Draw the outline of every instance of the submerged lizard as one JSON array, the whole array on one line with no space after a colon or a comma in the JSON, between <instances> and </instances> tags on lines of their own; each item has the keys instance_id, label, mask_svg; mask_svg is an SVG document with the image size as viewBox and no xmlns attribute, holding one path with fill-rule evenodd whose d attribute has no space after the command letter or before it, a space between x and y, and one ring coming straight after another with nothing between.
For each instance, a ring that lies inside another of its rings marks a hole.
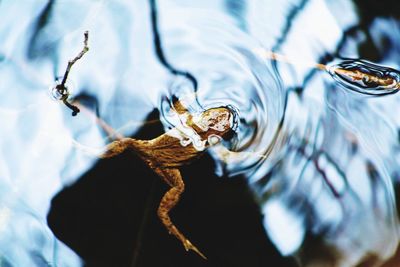
<instances>
[{"instance_id":1,"label":"submerged lizard","mask_svg":"<svg viewBox=\"0 0 400 267\"><path fill-rule=\"evenodd\" d=\"M151 140L139 140L131 138L123 138L113 142L108 145L100 157L107 158L115 156L126 150L130 150L134 152L157 174L171 187L165 194L161 200L157 213L159 218L170 234L172 234L181 241L186 250L193 250L206 260L206 258L177 228L170 219L169 212L178 202L185 186L179 168L180 167L191 162L204 154L204 150L199 150L191 143L184 145L181 140L189 138L185 134L178 129L175 128ZM234 111L227 107L219 107L207 109L198 116L193 116L182 105L178 100L174 105L174 109L185 122L186 127L194 131L203 143L205 149L219 142L221 138L227 139L234 130Z\"/></svg>"}]
</instances>

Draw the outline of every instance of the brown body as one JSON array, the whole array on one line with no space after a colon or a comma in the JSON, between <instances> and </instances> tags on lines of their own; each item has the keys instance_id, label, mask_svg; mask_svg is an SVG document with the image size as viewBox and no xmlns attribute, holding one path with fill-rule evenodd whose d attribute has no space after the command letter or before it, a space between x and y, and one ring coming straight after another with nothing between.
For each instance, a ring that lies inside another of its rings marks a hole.
<instances>
[{"instance_id":1,"label":"brown body","mask_svg":"<svg viewBox=\"0 0 400 267\"><path fill-rule=\"evenodd\" d=\"M138 140L130 138L125 138L115 141L108 145L105 151L101 156L103 158L111 157L119 154L127 149L131 150L138 154L171 188L163 197L158 208L158 215L162 222L170 233L177 237L182 243L186 250L193 250L204 258L206 258L174 225L171 220L168 213L178 202L185 186L180 172L178 167L191 162L202 155L204 151L199 151L191 144L183 146L179 138L175 137L168 132L152 140ZM193 117L178 101L174 106L177 113L186 118L186 127L192 128L201 139L206 141L205 147L210 146L209 139L210 136L216 136L220 138L224 138L232 131L233 125L233 114L231 110L225 107L215 108L209 109L205 111L198 117Z\"/></svg>"},{"instance_id":2,"label":"brown body","mask_svg":"<svg viewBox=\"0 0 400 267\"><path fill-rule=\"evenodd\" d=\"M388 76L389 77L383 77L383 78L356 70L349 70L338 68L333 70L335 73L347 77L353 81L364 81L364 83L373 83L383 87L389 87L394 89L398 89L400 88L400 84L393 78Z\"/></svg>"}]
</instances>

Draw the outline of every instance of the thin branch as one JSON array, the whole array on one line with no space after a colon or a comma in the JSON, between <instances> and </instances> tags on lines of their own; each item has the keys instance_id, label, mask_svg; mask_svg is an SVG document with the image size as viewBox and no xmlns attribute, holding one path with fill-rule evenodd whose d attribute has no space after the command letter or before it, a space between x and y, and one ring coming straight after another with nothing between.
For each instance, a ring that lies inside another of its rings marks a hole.
<instances>
[{"instance_id":1,"label":"thin branch","mask_svg":"<svg viewBox=\"0 0 400 267\"><path fill-rule=\"evenodd\" d=\"M56 85L55 89L56 89L58 94L60 95L60 99L66 106L72 110L72 116L76 116L80 111L78 107L68 102L69 93L68 89L65 85L72 67L78 60L82 58L85 53L89 51L88 42L89 35L88 31L84 31L84 46L81 52L73 59L69 61L64 75L61 83Z\"/></svg>"},{"instance_id":2,"label":"thin branch","mask_svg":"<svg viewBox=\"0 0 400 267\"><path fill-rule=\"evenodd\" d=\"M78 60L82 58L85 53L89 50L88 43L88 39L89 35L88 31L85 31L84 34L84 46L82 50L74 59L69 61L68 64L67 68L62 81L61 86L65 86L69 73L72 67Z\"/></svg>"}]
</instances>

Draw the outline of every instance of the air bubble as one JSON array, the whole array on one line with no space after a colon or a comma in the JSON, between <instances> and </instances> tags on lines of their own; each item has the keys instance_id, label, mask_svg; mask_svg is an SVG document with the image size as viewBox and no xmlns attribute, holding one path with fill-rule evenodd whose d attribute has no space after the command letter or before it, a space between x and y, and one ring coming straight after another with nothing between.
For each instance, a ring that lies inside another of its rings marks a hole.
<instances>
[{"instance_id":1,"label":"air bubble","mask_svg":"<svg viewBox=\"0 0 400 267\"><path fill-rule=\"evenodd\" d=\"M51 98L56 101L63 101L64 99L68 99L69 96L73 94L73 90L74 86L70 82L64 83L66 84L62 85L61 81L62 80L57 78L53 85L49 87L49 93Z\"/></svg>"},{"instance_id":2,"label":"air bubble","mask_svg":"<svg viewBox=\"0 0 400 267\"><path fill-rule=\"evenodd\" d=\"M80 111L78 107L68 102L68 99L71 94L70 86L60 83L59 80L56 80L55 84L49 88L49 94L52 99L56 101L62 101L68 108L72 110L72 116L76 116Z\"/></svg>"},{"instance_id":3,"label":"air bubble","mask_svg":"<svg viewBox=\"0 0 400 267\"><path fill-rule=\"evenodd\" d=\"M219 143L222 139L220 136L212 134L212 136L211 134L208 138L208 143L211 145L215 145Z\"/></svg>"},{"instance_id":4,"label":"air bubble","mask_svg":"<svg viewBox=\"0 0 400 267\"><path fill-rule=\"evenodd\" d=\"M61 101L69 96L69 92L68 87L61 87L60 84L53 85L55 86L50 87L50 96L51 96L53 100L60 101Z\"/></svg>"}]
</instances>

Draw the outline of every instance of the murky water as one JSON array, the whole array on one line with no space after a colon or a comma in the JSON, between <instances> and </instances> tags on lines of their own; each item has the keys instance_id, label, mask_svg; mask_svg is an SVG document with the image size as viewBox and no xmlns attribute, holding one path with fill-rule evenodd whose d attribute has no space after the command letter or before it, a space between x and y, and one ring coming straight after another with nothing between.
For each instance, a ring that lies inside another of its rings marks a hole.
<instances>
[{"instance_id":1,"label":"murky water","mask_svg":"<svg viewBox=\"0 0 400 267\"><path fill-rule=\"evenodd\" d=\"M399 58L400 22L391 13L377 10L378 18L368 4L344 0L338 1L307 0L269 1L254 0L166 1L24 1L22 5L10 0L2 0L0 4L0 117L2 122L0 144L0 200L0 252L5 266L81 266L80 258L53 236L45 221L51 198L60 189L73 182L96 162L74 147L74 143L100 148L105 142L105 134L97 121L83 112L72 118L69 108L49 97L48 88L54 88L54 82L63 75L68 61L82 49L83 31L90 30L89 52L73 66L68 83L71 97L90 96L99 117L126 136L138 130L144 117L154 108L160 110L162 122L166 130L176 127L183 129L179 118L171 107L174 99L179 99L194 115L210 107L229 106L237 113L235 138L209 149L218 164L217 174L230 176L245 175L262 211L266 233L282 255L294 255L303 266L355 266L371 255L377 256L377 263L386 261L394 253L399 241L399 224L394 190L399 181L399 97L400 72ZM333 257L321 258L303 251L315 247L324 247ZM193 137L192 144L200 143ZM33 175L39 179L32 182Z\"/></svg>"}]
</instances>

